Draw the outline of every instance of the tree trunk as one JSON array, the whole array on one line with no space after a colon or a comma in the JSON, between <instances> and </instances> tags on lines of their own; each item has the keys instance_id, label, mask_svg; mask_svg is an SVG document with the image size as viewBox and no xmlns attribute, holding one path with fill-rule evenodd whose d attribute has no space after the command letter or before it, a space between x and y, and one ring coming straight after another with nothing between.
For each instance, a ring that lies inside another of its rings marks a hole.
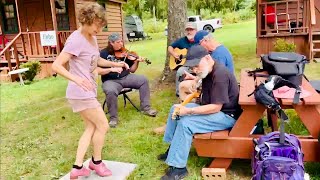
<instances>
[{"instance_id":1,"label":"tree trunk","mask_svg":"<svg viewBox=\"0 0 320 180\"><path fill-rule=\"evenodd\" d=\"M168 30L167 43L167 47L174 41L183 36L184 36L184 29L187 17L187 1L183 0L169 0L168 3ZM175 72L171 71L169 67L169 54L167 50L167 53L164 70L163 71L163 76L162 80L164 80L168 77L170 77L174 76ZM174 78L168 78L168 81L174 81Z\"/></svg>"}]
</instances>

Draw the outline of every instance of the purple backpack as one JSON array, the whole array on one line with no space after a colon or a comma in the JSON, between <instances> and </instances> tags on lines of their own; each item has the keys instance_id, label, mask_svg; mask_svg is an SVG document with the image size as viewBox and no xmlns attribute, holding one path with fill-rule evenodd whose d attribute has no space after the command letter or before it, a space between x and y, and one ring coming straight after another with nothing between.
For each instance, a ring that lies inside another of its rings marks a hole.
<instances>
[{"instance_id":1,"label":"purple backpack","mask_svg":"<svg viewBox=\"0 0 320 180\"><path fill-rule=\"evenodd\" d=\"M280 136L280 132L272 132L260 137L259 140L254 139L254 151L251 164L252 168L253 176L252 180L304 180L304 174L303 155L300 142L296 136L294 135L284 133L284 143L279 143Z\"/></svg>"}]
</instances>

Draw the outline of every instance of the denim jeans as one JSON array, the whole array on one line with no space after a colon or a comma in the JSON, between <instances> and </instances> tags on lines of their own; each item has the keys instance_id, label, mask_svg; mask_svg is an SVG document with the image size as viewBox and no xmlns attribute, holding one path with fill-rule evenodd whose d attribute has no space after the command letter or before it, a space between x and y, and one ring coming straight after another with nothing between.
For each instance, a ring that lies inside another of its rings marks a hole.
<instances>
[{"instance_id":1,"label":"denim jeans","mask_svg":"<svg viewBox=\"0 0 320 180\"><path fill-rule=\"evenodd\" d=\"M187 115L183 116L178 120L174 120L171 118L174 108L172 105L170 112L167 122L166 130L164 137L164 141L171 144L166 162L169 166L173 166L178 168L182 168L186 167L186 166L193 137L194 134L199 133L205 133L228 129L234 126L236 120L222 112L212 114L200 115ZM188 107L196 107L201 106L194 103L190 103L185 106Z\"/></svg>"}]
</instances>

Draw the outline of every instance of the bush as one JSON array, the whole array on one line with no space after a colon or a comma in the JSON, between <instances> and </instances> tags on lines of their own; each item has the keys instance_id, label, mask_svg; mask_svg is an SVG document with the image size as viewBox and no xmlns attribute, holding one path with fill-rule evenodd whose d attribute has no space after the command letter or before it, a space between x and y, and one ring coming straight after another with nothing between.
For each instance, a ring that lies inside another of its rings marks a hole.
<instances>
[{"instance_id":1,"label":"bush","mask_svg":"<svg viewBox=\"0 0 320 180\"><path fill-rule=\"evenodd\" d=\"M277 38L276 42L274 44L274 48L276 52L295 52L296 48L296 45L294 43L290 43L283 39L279 38Z\"/></svg>"},{"instance_id":2,"label":"bush","mask_svg":"<svg viewBox=\"0 0 320 180\"><path fill-rule=\"evenodd\" d=\"M149 33L157 33L162 32L162 34L165 30L166 25L167 27L167 22L166 20L162 21L156 21L156 22L155 24L153 19L147 19L145 20L144 20L143 24L144 32Z\"/></svg>"},{"instance_id":3,"label":"bush","mask_svg":"<svg viewBox=\"0 0 320 180\"><path fill-rule=\"evenodd\" d=\"M29 61L20 65L20 68L29 68L29 70L24 73L24 78L30 81L34 81L33 80L38 73L40 72L41 68L41 63L38 61Z\"/></svg>"}]
</instances>

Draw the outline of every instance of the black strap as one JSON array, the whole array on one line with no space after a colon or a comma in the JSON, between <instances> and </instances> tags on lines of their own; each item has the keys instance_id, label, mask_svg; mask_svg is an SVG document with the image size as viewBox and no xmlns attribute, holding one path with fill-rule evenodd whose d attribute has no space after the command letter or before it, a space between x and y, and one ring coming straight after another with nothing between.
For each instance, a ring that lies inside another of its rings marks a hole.
<instances>
[{"instance_id":1,"label":"black strap","mask_svg":"<svg viewBox=\"0 0 320 180\"><path fill-rule=\"evenodd\" d=\"M280 119L280 142L279 140L280 144L284 144L285 140L285 132L284 125L285 121L288 121L289 119L288 117L282 109L281 108L277 111Z\"/></svg>"},{"instance_id":2,"label":"black strap","mask_svg":"<svg viewBox=\"0 0 320 180\"><path fill-rule=\"evenodd\" d=\"M300 97L301 91L300 87L296 89L293 101L293 104L298 104L300 100Z\"/></svg>"}]
</instances>

